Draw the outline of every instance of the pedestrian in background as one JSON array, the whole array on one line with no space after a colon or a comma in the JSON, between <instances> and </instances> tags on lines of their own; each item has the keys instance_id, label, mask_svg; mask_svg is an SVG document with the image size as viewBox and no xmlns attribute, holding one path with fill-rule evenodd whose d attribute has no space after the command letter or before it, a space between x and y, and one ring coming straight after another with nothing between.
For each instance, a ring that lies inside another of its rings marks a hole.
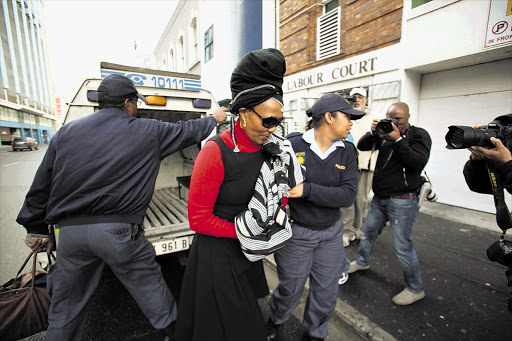
<instances>
[{"instance_id":1,"label":"pedestrian in background","mask_svg":"<svg viewBox=\"0 0 512 341\"><path fill-rule=\"evenodd\" d=\"M188 198L188 216L191 229L196 232L191 248L182 286L176 332L176 338L181 341L198 340L229 341L266 341L264 320L257 299L267 296L269 291L264 272L262 261L250 262L243 253L236 233L234 221L236 216L246 210L255 190L255 185L265 156L261 148L283 119L282 82L286 70L284 56L277 49L263 49L250 52L241 59L232 74L231 83L232 100L230 104L230 112L239 116L234 126L207 142L201 150L194 164Z\"/></svg>"},{"instance_id":2,"label":"pedestrian in background","mask_svg":"<svg viewBox=\"0 0 512 341\"><path fill-rule=\"evenodd\" d=\"M395 120L392 124L392 131L387 134L382 131L377 130L378 120L373 121L371 129L358 143L358 148L363 151L375 148L379 150L379 154L374 174L372 188L374 193L364 227L355 262L351 262L349 273L369 269L371 256L378 237L388 220L392 230L394 248L403 269L406 288L391 299L396 305L408 305L424 298L424 288L421 278L418 259L413 244L412 236L414 224L418 210L418 204L417 193L421 185L420 175L429 158L431 147L431 139L427 131L409 124L410 114L408 104L400 102L390 105L386 117Z\"/></svg>"},{"instance_id":3,"label":"pedestrian in background","mask_svg":"<svg viewBox=\"0 0 512 341\"><path fill-rule=\"evenodd\" d=\"M338 280L341 274L344 255L343 238L343 224L339 207L351 205L355 199L359 177L356 147L352 143L344 142L350 132L352 124L351 119L356 120L363 116L364 112L353 109L347 101L337 94L325 94L311 107L313 126L302 135L288 136L300 164L306 168L306 181L289 191L290 216L293 221L293 235L289 242L275 253L279 283L270 300L270 319L267 324L268 340L276 340L283 323L287 321L300 300L306 281L310 279L310 290L307 300L303 323L306 330L303 340L323 340L328 335L328 322L334 311L338 294Z\"/></svg>"},{"instance_id":4,"label":"pedestrian in background","mask_svg":"<svg viewBox=\"0 0 512 341\"><path fill-rule=\"evenodd\" d=\"M358 150L359 156L360 178L356 198L352 206L341 209L345 230L343 238L344 242L344 246L348 246L350 242L361 237L363 225L363 220L369 201L369 196L372 186L372 180L378 153L379 152L374 150L364 151ZM352 107L357 110L364 111L365 115L361 119L354 121L351 131L353 142L356 146L358 142L370 128L372 123L376 118L367 106L367 90L361 87L355 87L350 92L350 96L355 96L357 100L351 103Z\"/></svg>"},{"instance_id":5,"label":"pedestrian in background","mask_svg":"<svg viewBox=\"0 0 512 341\"><path fill-rule=\"evenodd\" d=\"M80 340L86 323L92 297L99 283L105 264L109 266L122 284L126 287L154 328L162 330L164 339L172 339L174 322L177 312L176 302L164 280L160 267L156 262L154 249L144 236L143 220L153 194L161 160L173 153L201 141L211 133L216 124L227 119L224 111L218 110L210 117L174 123L161 122L156 120L136 118L138 100L146 101L144 97L138 93L132 81L124 76L115 74L104 77L97 90L100 110L63 126L52 139L31 186L17 220L29 233L48 234L48 224L58 224L60 229L58 257L49 282L49 290L53 292L48 317L49 325L45 340ZM42 240L38 239L27 245L32 248L37 247Z\"/></svg>"}]
</instances>

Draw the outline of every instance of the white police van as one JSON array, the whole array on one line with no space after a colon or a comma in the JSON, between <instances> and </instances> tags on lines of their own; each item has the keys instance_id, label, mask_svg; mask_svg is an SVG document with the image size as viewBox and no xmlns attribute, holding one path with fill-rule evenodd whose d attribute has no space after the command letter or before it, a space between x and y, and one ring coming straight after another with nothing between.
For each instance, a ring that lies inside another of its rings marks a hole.
<instances>
[{"instance_id":1,"label":"white police van","mask_svg":"<svg viewBox=\"0 0 512 341\"><path fill-rule=\"evenodd\" d=\"M189 227L187 212L187 204L188 190L193 164L201 146L194 145L171 155L162 160L154 194L143 223L146 237L153 245L157 255L172 253L189 249L194 233ZM103 78L111 74L120 74L126 76L132 80L136 86L139 93L146 97L147 103L139 101L137 117L153 119L170 122L200 118L212 113L219 107L210 92L201 88L201 81L198 75L171 72L101 62L101 77ZM69 105L64 122L65 124L99 110L96 91L102 79L86 79Z\"/></svg>"}]
</instances>

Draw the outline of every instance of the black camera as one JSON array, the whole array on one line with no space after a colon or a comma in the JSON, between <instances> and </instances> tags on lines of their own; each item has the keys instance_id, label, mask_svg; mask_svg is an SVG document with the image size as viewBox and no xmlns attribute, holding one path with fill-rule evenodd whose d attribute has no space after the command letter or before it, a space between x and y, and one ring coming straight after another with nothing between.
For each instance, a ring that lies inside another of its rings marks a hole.
<instances>
[{"instance_id":1,"label":"black camera","mask_svg":"<svg viewBox=\"0 0 512 341\"><path fill-rule=\"evenodd\" d=\"M398 127L398 123L395 119L390 117L388 117L381 119L377 124L376 129L376 133L379 135L387 135L394 131L393 124Z\"/></svg>"},{"instance_id":2,"label":"black camera","mask_svg":"<svg viewBox=\"0 0 512 341\"><path fill-rule=\"evenodd\" d=\"M498 262L500 264L508 267L512 267L512 242L502 239L501 239L490 246L487 250L487 255L489 259L494 262ZM508 286L512 286L512 282L508 282Z\"/></svg>"},{"instance_id":3,"label":"black camera","mask_svg":"<svg viewBox=\"0 0 512 341\"><path fill-rule=\"evenodd\" d=\"M493 148L494 146L490 140L491 137L499 138L508 149L512 149L512 114L497 117L488 124L476 129L468 126L449 126L449 130L445 137L447 144L446 149L459 149L468 148L472 146L480 146L489 148Z\"/></svg>"},{"instance_id":4,"label":"black camera","mask_svg":"<svg viewBox=\"0 0 512 341\"><path fill-rule=\"evenodd\" d=\"M355 95L352 96L348 95L344 95L342 94L341 96L350 103L358 102L357 101L357 99Z\"/></svg>"},{"instance_id":5,"label":"black camera","mask_svg":"<svg viewBox=\"0 0 512 341\"><path fill-rule=\"evenodd\" d=\"M487 250L487 255L490 261L496 262L509 268L506 272L507 280L507 286L512 288L512 242L503 239L503 235L500 240L492 244ZM509 294L508 303L508 310L512 313L512 290Z\"/></svg>"}]
</instances>

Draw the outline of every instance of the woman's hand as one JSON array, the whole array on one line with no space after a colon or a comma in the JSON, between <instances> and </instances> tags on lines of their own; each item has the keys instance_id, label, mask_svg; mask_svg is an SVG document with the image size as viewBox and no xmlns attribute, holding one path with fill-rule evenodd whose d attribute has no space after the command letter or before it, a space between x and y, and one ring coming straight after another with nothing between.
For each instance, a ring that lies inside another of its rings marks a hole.
<instances>
[{"instance_id":1,"label":"woman's hand","mask_svg":"<svg viewBox=\"0 0 512 341\"><path fill-rule=\"evenodd\" d=\"M303 183L301 183L288 191L288 198L298 198L302 197L303 191Z\"/></svg>"}]
</instances>

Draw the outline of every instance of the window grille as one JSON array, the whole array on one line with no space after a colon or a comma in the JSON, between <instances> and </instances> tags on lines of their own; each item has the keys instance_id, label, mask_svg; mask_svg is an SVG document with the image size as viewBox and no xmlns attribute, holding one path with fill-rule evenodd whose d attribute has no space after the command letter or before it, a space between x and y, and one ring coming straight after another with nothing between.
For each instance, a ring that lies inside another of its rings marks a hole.
<instances>
[{"instance_id":1,"label":"window grille","mask_svg":"<svg viewBox=\"0 0 512 341\"><path fill-rule=\"evenodd\" d=\"M325 14L317 19L317 61L331 57L340 53L340 18L341 10L339 6L337 8Z\"/></svg>"}]
</instances>

